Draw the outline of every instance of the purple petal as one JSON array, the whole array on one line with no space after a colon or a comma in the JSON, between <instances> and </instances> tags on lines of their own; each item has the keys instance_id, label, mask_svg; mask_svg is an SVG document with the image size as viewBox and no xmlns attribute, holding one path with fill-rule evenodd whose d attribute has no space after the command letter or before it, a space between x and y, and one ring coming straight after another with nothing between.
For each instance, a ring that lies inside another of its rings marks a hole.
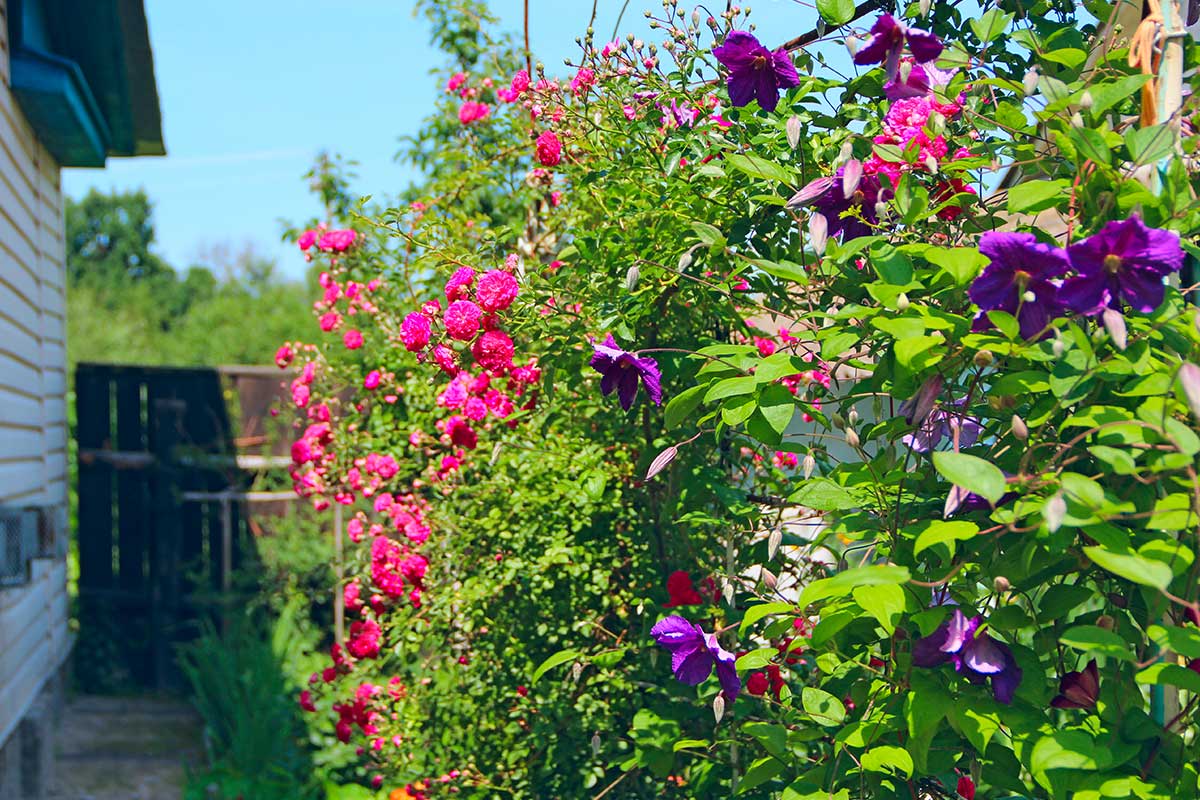
<instances>
[{"instance_id":1,"label":"purple petal","mask_svg":"<svg viewBox=\"0 0 1200 800\"><path fill-rule=\"evenodd\" d=\"M603 373L600 385L602 396L607 396L611 394L616 387L618 379L623 372L618 368L611 368Z\"/></svg>"},{"instance_id":2,"label":"purple petal","mask_svg":"<svg viewBox=\"0 0 1200 800\"><path fill-rule=\"evenodd\" d=\"M650 633L656 640L658 644L669 649L675 649L691 642L699 644L703 635L702 631L693 623L678 615L671 615L661 620L652 627Z\"/></svg>"},{"instance_id":3,"label":"purple petal","mask_svg":"<svg viewBox=\"0 0 1200 800\"><path fill-rule=\"evenodd\" d=\"M1066 280L1058 293L1059 300L1068 308L1076 312L1089 315L1098 313L1110 300L1107 290L1107 277L1103 271L1085 273L1081 271L1080 275Z\"/></svg>"},{"instance_id":4,"label":"purple petal","mask_svg":"<svg viewBox=\"0 0 1200 800\"><path fill-rule=\"evenodd\" d=\"M623 409L627 411L631 408L637 393L639 380L639 372L635 369L625 368L620 370L617 376L617 389L619 401Z\"/></svg>"},{"instance_id":5,"label":"purple petal","mask_svg":"<svg viewBox=\"0 0 1200 800\"><path fill-rule=\"evenodd\" d=\"M1162 275L1146 270L1139 270L1135 268L1127 268L1120 273L1119 278L1122 297L1137 311L1143 313L1153 312L1162 303L1165 293L1165 288Z\"/></svg>"},{"instance_id":6,"label":"purple petal","mask_svg":"<svg viewBox=\"0 0 1200 800\"><path fill-rule=\"evenodd\" d=\"M981 621L979 616L967 618L957 607L946 624L947 632L946 640L941 649L946 653L959 653L967 644L973 640L975 632Z\"/></svg>"},{"instance_id":7,"label":"purple petal","mask_svg":"<svg viewBox=\"0 0 1200 800\"><path fill-rule=\"evenodd\" d=\"M779 90L777 86L774 72L770 69L756 69L752 73L755 95L761 108L768 112L773 112L777 106L779 97Z\"/></svg>"},{"instance_id":8,"label":"purple petal","mask_svg":"<svg viewBox=\"0 0 1200 800\"><path fill-rule=\"evenodd\" d=\"M905 32L909 47L915 59L920 62L934 61L943 51L943 44L937 36L929 32L914 28L907 28Z\"/></svg>"},{"instance_id":9,"label":"purple petal","mask_svg":"<svg viewBox=\"0 0 1200 800\"><path fill-rule=\"evenodd\" d=\"M1013 281L1013 271L1006 265L994 261L983 270L967 291L971 301L984 310L1005 310L1010 312L1015 310L1015 305L1017 289Z\"/></svg>"},{"instance_id":10,"label":"purple petal","mask_svg":"<svg viewBox=\"0 0 1200 800\"><path fill-rule=\"evenodd\" d=\"M705 680L711 673L714 662L713 656L705 649L702 648L689 652L685 658L676 665L673 664L673 671L677 680L687 685L697 685Z\"/></svg>"},{"instance_id":11,"label":"purple petal","mask_svg":"<svg viewBox=\"0 0 1200 800\"><path fill-rule=\"evenodd\" d=\"M657 405L662 405L661 373L656 361L652 358L644 357L637 360L637 364L649 398Z\"/></svg>"},{"instance_id":12,"label":"purple petal","mask_svg":"<svg viewBox=\"0 0 1200 800\"><path fill-rule=\"evenodd\" d=\"M723 43L712 51L715 58L723 65L731 70L749 67L760 49L765 49L756 37L746 31L733 31L727 35Z\"/></svg>"},{"instance_id":13,"label":"purple petal","mask_svg":"<svg viewBox=\"0 0 1200 800\"><path fill-rule=\"evenodd\" d=\"M789 52L783 48L779 48L771 54L771 60L777 86L782 89L795 87L799 85L799 77Z\"/></svg>"},{"instance_id":14,"label":"purple petal","mask_svg":"<svg viewBox=\"0 0 1200 800\"><path fill-rule=\"evenodd\" d=\"M723 690L731 701L736 699L741 689L741 681L736 672L733 661L727 661L718 659L716 663L716 669L717 675Z\"/></svg>"},{"instance_id":15,"label":"purple petal","mask_svg":"<svg viewBox=\"0 0 1200 800\"><path fill-rule=\"evenodd\" d=\"M903 28L892 15L884 13L878 18L870 31L870 37L867 43L855 53L853 60L855 64L862 65L881 63L888 59L891 50L899 51L903 41Z\"/></svg>"},{"instance_id":16,"label":"purple petal","mask_svg":"<svg viewBox=\"0 0 1200 800\"><path fill-rule=\"evenodd\" d=\"M948 626L943 624L930 635L917 640L913 645L912 652L912 661L914 666L923 667L933 667L944 663L949 659L943 648L948 638Z\"/></svg>"},{"instance_id":17,"label":"purple petal","mask_svg":"<svg viewBox=\"0 0 1200 800\"><path fill-rule=\"evenodd\" d=\"M992 687L994 696L997 701L1007 705L1012 703L1017 689L1022 678L1022 671L1017 664L1010 649L1006 645L997 642L996 646L1004 656L1006 664L1004 669L991 677Z\"/></svg>"},{"instance_id":18,"label":"purple petal","mask_svg":"<svg viewBox=\"0 0 1200 800\"><path fill-rule=\"evenodd\" d=\"M979 251L993 262L1006 266L1012 270L1023 270L1034 276L1044 278L1056 277L1065 274L1072 265L1067 252L1057 247L1037 241L1036 237L1029 233L989 232L980 237Z\"/></svg>"},{"instance_id":19,"label":"purple petal","mask_svg":"<svg viewBox=\"0 0 1200 800\"><path fill-rule=\"evenodd\" d=\"M812 203L827 193L837 180L833 177L827 176L813 180L807 184L788 201L787 208L795 208L805 206Z\"/></svg>"},{"instance_id":20,"label":"purple petal","mask_svg":"<svg viewBox=\"0 0 1200 800\"><path fill-rule=\"evenodd\" d=\"M1006 661L1003 653L995 641L985 634L973 639L963 650L963 661L968 668L980 674L991 675L1001 672L1006 667Z\"/></svg>"},{"instance_id":21,"label":"purple petal","mask_svg":"<svg viewBox=\"0 0 1200 800\"><path fill-rule=\"evenodd\" d=\"M741 107L747 105L755 98L756 88L756 82L752 71L731 72L726 80L731 104L736 107Z\"/></svg>"}]
</instances>

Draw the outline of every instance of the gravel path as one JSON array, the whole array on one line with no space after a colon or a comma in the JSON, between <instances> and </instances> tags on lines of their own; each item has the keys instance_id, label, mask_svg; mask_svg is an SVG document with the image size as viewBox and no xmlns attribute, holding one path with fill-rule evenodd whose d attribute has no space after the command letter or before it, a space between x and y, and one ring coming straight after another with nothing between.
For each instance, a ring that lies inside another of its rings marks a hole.
<instances>
[{"instance_id":1,"label":"gravel path","mask_svg":"<svg viewBox=\"0 0 1200 800\"><path fill-rule=\"evenodd\" d=\"M199 766L204 758L200 721L194 710L178 699L157 697L106 697L85 695L72 698L67 704L58 735L55 773L48 800L181 800L186 766Z\"/></svg>"}]
</instances>

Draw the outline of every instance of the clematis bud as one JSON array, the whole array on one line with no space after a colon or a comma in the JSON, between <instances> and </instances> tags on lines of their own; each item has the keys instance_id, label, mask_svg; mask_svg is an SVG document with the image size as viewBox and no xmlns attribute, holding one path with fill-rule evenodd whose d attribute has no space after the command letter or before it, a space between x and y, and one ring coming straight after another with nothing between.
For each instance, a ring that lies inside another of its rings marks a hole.
<instances>
[{"instance_id":1,"label":"clematis bud","mask_svg":"<svg viewBox=\"0 0 1200 800\"><path fill-rule=\"evenodd\" d=\"M578 682L582 674L584 667L583 662L577 661L572 664L572 674L574 682Z\"/></svg>"},{"instance_id":2,"label":"clematis bud","mask_svg":"<svg viewBox=\"0 0 1200 800\"><path fill-rule=\"evenodd\" d=\"M1127 330L1125 321L1123 315L1119 312L1111 308L1106 307L1102 313L1102 318L1103 324L1117 349L1123 352L1126 348L1127 342Z\"/></svg>"},{"instance_id":3,"label":"clematis bud","mask_svg":"<svg viewBox=\"0 0 1200 800\"><path fill-rule=\"evenodd\" d=\"M851 426L857 425L860 418L858 413L856 409L852 407L848 413L847 417L848 421Z\"/></svg>"},{"instance_id":4,"label":"clematis bud","mask_svg":"<svg viewBox=\"0 0 1200 800\"><path fill-rule=\"evenodd\" d=\"M715 697L712 704L712 709L714 714L715 722L719 723L723 717L725 712L725 701L723 693L718 693Z\"/></svg>"},{"instance_id":5,"label":"clematis bud","mask_svg":"<svg viewBox=\"0 0 1200 800\"><path fill-rule=\"evenodd\" d=\"M761 570L762 579L765 587L770 591L774 591L777 586L777 578L773 573L763 567Z\"/></svg>"},{"instance_id":6,"label":"clematis bud","mask_svg":"<svg viewBox=\"0 0 1200 800\"><path fill-rule=\"evenodd\" d=\"M1022 420L1020 416L1014 414L1011 421L1011 430L1014 437L1022 442L1027 441L1029 433L1026 423Z\"/></svg>"},{"instance_id":7,"label":"clematis bud","mask_svg":"<svg viewBox=\"0 0 1200 800\"><path fill-rule=\"evenodd\" d=\"M635 290L640 277L640 269L637 265L633 265L628 270L626 276L625 283L627 291L632 292Z\"/></svg>"},{"instance_id":8,"label":"clematis bud","mask_svg":"<svg viewBox=\"0 0 1200 800\"><path fill-rule=\"evenodd\" d=\"M1008 579L1003 576L996 576L993 581L993 589L998 593L1003 593L1008 591L1011 589L1011 585Z\"/></svg>"},{"instance_id":9,"label":"clematis bud","mask_svg":"<svg viewBox=\"0 0 1200 800\"><path fill-rule=\"evenodd\" d=\"M847 443L851 448L858 449L860 445L860 438L854 430L848 428L845 435L845 439Z\"/></svg>"},{"instance_id":10,"label":"clematis bud","mask_svg":"<svg viewBox=\"0 0 1200 800\"><path fill-rule=\"evenodd\" d=\"M844 165L842 188L844 197L847 199L851 198L857 190L861 181L863 173L863 169L862 162L854 158L850 158Z\"/></svg>"},{"instance_id":11,"label":"clematis bud","mask_svg":"<svg viewBox=\"0 0 1200 800\"><path fill-rule=\"evenodd\" d=\"M767 547L768 555L768 560L773 560L781 544L783 531L781 527L777 527L772 529L768 537Z\"/></svg>"},{"instance_id":12,"label":"clematis bud","mask_svg":"<svg viewBox=\"0 0 1200 800\"><path fill-rule=\"evenodd\" d=\"M802 463L802 474L806 480L810 478L815 469L815 459L811 453L805 456Z\"/></svg>"},{"instance_id":13,"label":"clematis bud","mask_svg":"<svg viewBox=\"0 0 1200 800\"><path fill-rule=\"evenodd\" d=\"M1056 358L1060 358L1065 351L1065 342L1060 338L1056 338L1052 344L1052 352Z\"/></svg>"},{"instance_id":14,"label":"clematis bud","mask_svg":"<svg viewBox=\"0 0 1200 800\"><path fill-rule=\"evenodd\" d=\"M1200 367L1190 362L1184 362L1179 371L1179 379L1192 414L1200 420Z\"/></svg>"},{"instance_id":15,"label":"clematis bud","mask_svg":"<svg viewBox=\"0 0 1200 800\"><path fill-rule=\"evenodd\" d=\"M973 360L974 364L981 369L990 366L994 361L994 354L989 350L984 349L979 351L974 355Z\"/></svg>"},{"instance_id":16,"label":"clematis bud","mask_svg":"<svg viewBox=\"0 0 1200 800\"><path fill-rule=\"evenodd\" d=\"M919 0L919 12L922 17L928 17L930 13L932 5L932 0Z\"/></svg>"},{"instance_id":17,"label":"clematis bud","mask_svg":"<svg viewBox=\"0 0 1200 800\"><path fill-rule=\"evenodd\" d=\"M677 456L678 450L676 446L673 445L668 447L658 454L649 466L644 480L649 481L667 467Z\"/></svg>"},{"instance_id":18,"label":"clematis bud","mask_svg":"<svg viewBox=\"0 0 1200 800\"><path fill-rule=\"evenodd\" d=\"M814 251L817 256L823 256L828 238L828 220L823 214L815 213L810 217L809 226L810 241Z\"/></svg>"},{"instance_id":19,"label":"clematis bud","mask_svg":"<svg viewBox=\"0 0 1200 800\"><path fill-rule=\"evenodd\" d=\"M844 141L840 148L838 159L837 159L839 163L844 163L853 157L853 149L851 141Z\"/></svg>"},{"instance_id":20,"label":"clematis bud","mask_svg":"<svg viewBox=\"0 0 1200 800\"><path fill-rule=\"evenodd\" d=\"M897 296L896 303L896 309L902 313L908 310L910 306L910 301L906 293L901 293Z\"/></svg>"},{"instance_id":21,"label":"clematis bud","mask_svg":"<svg viewBox=\"0 0 1200 800\"><path fill-rule=\"evenodd\" d=\"M1094 104L1094 99L1090 91L1085 90L1079 100L1080 107L1085 110L1090 110Z\"/></svg>"},{"instance_id":22,"label":"clematis bud","mask_svg":"<svg viewBox=\"0 0 1200 800\"><path fill-rule=\"evenodd\" d=\"M858 37L848 36L845 40L845 45L852 59L855 56L862 45L862 41Z\"/></svg>"},{"instance_id":23,"label":"clematis bud","mask_svg":"<svg viewBox=\"0 0 1200 800\"><path fill-rule=\"evenodd\" d=\"M1037 88L1039 77L1038 71L1035 67L1028 70L1025 74L1022 82L1024 91L1026 96L1032 96L1035 92Z\"/></svg>"},{"instance_id":24,"label":"clematis bud","mask_svg":"<svg viewBox=\"0 0 1200 800\"><path fill-rule=\"evenodd\" d=\"M1106 614L1102 614L1096 620L1096 626L1109 631L1113 630L1115 626L1115 622L1114 618Z\"/></svg>"},{"instance_id":25,"label":"clematis bud","mask_svg":"<svg viewBox=\"0 0 1200 800\"><path fill-rule=\"evenodd\" d=\"M1056 492L1046 503L1043 509L1043 516L1050 531L1055 532L1060 528L1067 512L1067 508L1065 500L1061 492Z\"/></svg>"},{"instance_id":26,"label":"clematis bud","mask_svg":"<svg viewBox=\"0 0 1200 800\"><path fill-rule=\"evenodd\" d=\"M1037 300L1036 295L1032 290L1026 290L1022 295L1023 301L1027 303L1033 303Z\"/></svg>"},{"instance_id":27,"label":"clematis bud","mask_svg":"<svg viewBox=\"0 0 1200 800\"><path fill-rule=\"evenodd\" d=\"M1073 112L1070 118L1070 125L1075 128L1083 128L1085 124L1081 114L1078 112Z\"/></svg>"},{"instance_id":28,"label":"clematis bud","mask_svg":"<svg viewBox=\"0 0 1200 800\"><path fill-rule=\"evenodd\" d=\"M927 155L923 163L929 173L936 175L939 169L937 158L932 155Z\"/></svg>"},{"instance_id":29,"label":"clematis bud","mask_svg":"<svg viewBox=\"0 0 1200 800\"><path fill-rule=\"evenodd\" d=\"M785 123L786 138L791 149L795 150L799 145L801 134L801 122L798 116L792 115Z\"/></svg>"},{"instance_id":30,"label":"clematis bud","mask_svg":"<svg viewBox=\"0 0 1200 800\"><path fill-rule=\"evenodd\" d=\"M830 419L834 427L840 430L844 429L846 426L845 418L838 412L833 412L830 417Z\"/></svg>"},{"instance_id":31,"label":"clematis bud","mask_svg":"<svg viewBox=\"0 0 1200 800\"><path fill-rule=\"evenodd\" d=\"M594 756L598 756L601 749L601 740L598 733L594 733L591 739L591 748Z\"/></svg>"},{"instance_id":32,"label":"clematis bud","mask_svg":"<svg viewBox=\"0 0 1200 800\"><path fill-rule=\"evenodd\" d=\"M722 593L726 604L732 607L734 603L734 596L735 588L733 582L727 578L723 579Z\"/></svg>"},{"instance_id":33,"label":"clematis bud","mask_svg":"<svg viewBox=\"0 0 1200 800\"><path fill-rule=\"evenodd\" d=\"M887 215L888 209L888 203L883 200L878 200L875 205L875 214L878 219L882 220Z\"/></svg>"}]
</instances>

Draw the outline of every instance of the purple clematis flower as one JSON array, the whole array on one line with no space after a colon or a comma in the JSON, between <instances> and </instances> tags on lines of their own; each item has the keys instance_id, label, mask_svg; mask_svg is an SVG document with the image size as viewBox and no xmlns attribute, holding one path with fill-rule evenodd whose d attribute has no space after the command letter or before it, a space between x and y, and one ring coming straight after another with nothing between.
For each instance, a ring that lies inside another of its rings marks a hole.
<instances>
[{"instance_id":1,"label":"purple clematis flower","mask_svg":"<svg viewBox=\"0 0 1200 800\"><path fill-rule=\"evenodd\" d=\"M780 90L799 86L799 77L789 54L783 47L772 52L762 45L755 36L742 30L729 33L722 44L713 50L713 54L719 62L729 70L727 85L732 105L738 107L747 105L756 97L761 108L771 113L776 108Z\"/></svg>"},{"instance_id":2,"label":"purple clematis flower","mask_svg":"<svg viewBox=\"0 0 1200 800\"><path fill-rule=\"evenodd\" d=\"M887 99L893 101L908 98L929 96L939 87L947 85L958 70L939 70L931 62L926 64L913 63L906 77L903 66L898 70L898 74L884 85L884 92Z\"/></svg>"},{"instance_id":3,"label":"purple clematis flower","mask_svg":"<svg viewBox=\"0 0 1200 800\"><path fill-rule=\"evenodd\" d=\"M1052 707L1063 709L1071 708L1080 709L1090 709L1095 707L1099 696L1099 679L1096 659L1091 659L1083 671L1075 671L1066 673L1060 680L1060 693L1050 701Z\"/></svg>"},{"instance_id":4,"label":"purple clematis flower","mask_svg":"<svg viewBox=\"0 0 1200 800\"><path fill-rule=\"evenodd\" d=\"M1089 315L1097 313L1106 306L1119 309L1119 301L1124 300L1137 311L1147 313L1154 311L1161 303L1165 293L1163 278L1181 269L1184 257L1178 234L1172 231L1145 227L1139 215L1135 214L1123 221L1111 221L1096 234L1068 247L1067 254L1078 275L1066 281L1059 293L1060 298L1072 310Z\"/></svg>"},{"instance_id":5,"label":"purple clematis flower","mask_svg":"<svg viewBox=\"0 0 1200 800\"><path fill-rule=\"evenodd\" d=\"M735 700L741 688L741 682L735 671L735 655L720 647L715 633L706 633L697 625L677 615L671 615L658 622L650 631L659 645L672 653L672 670L677 680L688 685L698 685L710 676L714 666L723 690L731 702Z\"/></svg>"},{"instance_id":6,"label":"purple clematis flower","mask_svg":"<svg viewBox=\"0 0 1200 800\"><path fill-rule=\"evenodd\" d=\"M890 14L882 14L870 31L870 37L865 45L856 52L853 58L854 64L863 65L878 63L885 64L886 74L889 81L894 79L897 73L904 44L907 42L914 58L918 62L929 62L934 60L942 53L943 45L936 35L926 31L906 26Z\"/></svg>"},{"instance_id":7,"label":"purple clematis flower","mask_svg":"<svg viewBox=\"0 0 1200 800\"><path fill-rule=\"evenodd\" d=\"M946 438L957 439L958 447L970 447L976 444L983 429L979 419L962 413L956 409L937 408L932 410L916 430L902 437L901 441L916 452L924 453L932 451Z\"/></svg>"},{"instance_id":8,"label":"purple clematis flower","mask_svg":"<svg viewBox=\"0 0 1200 800\"><path fill-rule=\"evenodd\" d=\"M602 375L601 392L606 397L616 389L622 409L630 410L636 396L640 380L645 386L650 399L657 405L662 404L661 374L655 358L639 357L618 347L613 335L609 334L602 344L593 344L594 353L589 365Z\"/></svg>"},{"instance_id":9,"label":"purple clematis flower","mask_svg":"<svg viewBox=\"0 0 1200 800\"><path fill-rule=\"evenodd\" d=\"M953 663L956 670L976 684L990 678L994 696L1000 703L1011 704L1022 677L1022 672L1008 646L977 630L983 622L980 616L967 617L956 607L949 620L938 628L934 633L915 642L912 653L914 667L935 667L948 662Z\"/></svg>"},{"instance_id":10,"label":"purple clematis flower","mask_svg":"<svg viewBox=\"0 0 1200 800\"><path fill-rule=\"evenodd\" d=\"M1017 317L1022 337L1029 339L1044 331L1049 322L1062 312L1058 284L1054 281L1067 272L1070 266L1066 252L1059 248L1039 242L1031 233L987 232L980 238L979 251L991 261L969 288L970 299L983 311L1002 310ZM975 319L974 330L986 330L992 326L985 313Z\"/></svg>"},{"instance_id":11,"label":"purple clematis flower","mask_svg":"<svg viewBox=\"0 0 1200 800\"><path fill-rule=\"evenodd\" d=\"M877 224L876 204L885 192L877 175L862 175L848 198L845 191L845 166L838 168L835 176L815 179L800 190L786 205L791 208L809 205L825 217L828 224L827 234L831 237L841 233L846 241L871 233L873 225Z\"/></svg>"}]
</instances>

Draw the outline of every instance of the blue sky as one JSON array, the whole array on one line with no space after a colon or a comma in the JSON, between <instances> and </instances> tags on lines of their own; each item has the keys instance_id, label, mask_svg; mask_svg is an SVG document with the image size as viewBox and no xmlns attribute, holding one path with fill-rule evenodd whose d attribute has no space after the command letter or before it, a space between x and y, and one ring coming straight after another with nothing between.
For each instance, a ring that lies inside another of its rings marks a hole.
<instances>
[{"instance_id":1,"label":"blue sky","mask_svg":"<svg viewBox=\"0 0 1200 800\"><path fill-rule=\"evenodd\" d=\"M155 204L158 250L178 269L195 262L204 248L225 244L236 250L248 242L277 259L285 274L300 275L305 265L295 248L280 242L281 219L296 221L316 215L319 210L301 177L321 148L359 161L356 189L360 194L393 195L410 183L414 173L393 161L399 135L414 132L439 90L427 72L443 60L428 44L428 28L408 0L208 0L203 7L177 0L146 0L168 156L163 158L110 159L105 170L66 169L63 173L64 192L77 198L93 186L104 191L144 187ZM530 0L532 50L551 72L561 72L563 58L576 53L575 37L582 34L592 10L592 0ZM817 15L810 1L759 0L750 4L762 39L773 45L813 28ZM622 32L645 33L644 9L661 10L660 0L631 0L621 25ZM495 0L490 4L504 28L518 32L523 22L522 0ZM597 38L611 33L623 0L598 0Z\"/></svg>"}]
</instances>

